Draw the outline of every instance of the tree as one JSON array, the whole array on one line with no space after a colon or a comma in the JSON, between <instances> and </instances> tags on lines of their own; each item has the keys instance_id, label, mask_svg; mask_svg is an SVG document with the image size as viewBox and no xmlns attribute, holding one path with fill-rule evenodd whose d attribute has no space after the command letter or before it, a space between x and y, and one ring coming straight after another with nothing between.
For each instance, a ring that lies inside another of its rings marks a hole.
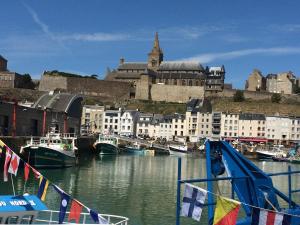
<instances>
[{"instance_id":1,"label":"tree","mask_svg":"<svg viewBox=\"0 0 300 225\"><path fill-rule=\"evenodd\" d=\"M273 95L272 93L271 100L273 103L279 103L281 100L281 95L278 93L274 93Z\"/></svg>"},{"instance_id":2,"label":"tree","mask_svg":"<svg viewBox=\"0 0 300 225\"><path fill-rule=\"evenodd\" d=\"M33 89L35 88L35 84L34 84L30 75L31 74L24 74L23 77L23 83L22 87L26 89Z\"/></svg>"},{"instance_id":3,"label":"tree","mask_svg":"<svg viewBox=\"0 0 300 225\"><path fill-rule=\"evenodd\" d=\"M244 93L242 90L237 90L233 97L234 102L241 102L245 100Z\"/></svg>"}]
</instances>

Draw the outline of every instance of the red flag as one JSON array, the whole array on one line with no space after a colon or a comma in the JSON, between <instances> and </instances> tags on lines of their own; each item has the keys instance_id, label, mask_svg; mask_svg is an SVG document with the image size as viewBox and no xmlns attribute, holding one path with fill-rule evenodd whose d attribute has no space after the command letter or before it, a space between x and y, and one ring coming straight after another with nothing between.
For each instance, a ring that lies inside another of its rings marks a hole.
<instances>
[{"instance_id":1,"label":"red flag","mask_svg":"<svg viewBox=\"0 0 300 225\"><path fill-rule=\"evenodd\" d=\"M68 221L75 220L77 224L78 223L80 222L80 215L82 210L82 206L77 200L73 199L72 202L69 215L68 220Z\"/></svg>"},{"instance_id":2,"label":"red flag","mask_svg":"<svg viewBox=\"0 0 300 225\"><path fill-rule=\"evenodd\" d=\"M36 179L39 179L41 175L39 172L32 167L32 170Z\"/></svg>"},{"instance_id":3,"label":"red flag","mask_svg":"<svg viewBox=\"0 0 300 225\"><path fill-rule=\"evenodd\" d=\"M30 168L30 166L26 163L24 161L24 177L25 181L27 181L29 176Z\"/></svg>"},{"instance_id":4,"label":"red flag","mask_svg":"<svg viewBox=\"0 0 300 225\"><path fill-rule=\"evenodd\" d=\"M4 173L3 171L4 175L4 182L7 182L8 180L8 170L7 172L8 168L8 164L11 158L11 156L12 152L8 146L6 146L6 156L4 166Z\"/></svg>"},{"instance_id":5,"label":"red flag","mask_svg":"<svg viewBox=\"0 0 300 225\"><path fill-rule=\"evenodd\" d=\"M8 172L15 175L16 177L18 170L18 169L20 158L18 155L13 152L9 167Z\"/></svg>"}]
</instances>

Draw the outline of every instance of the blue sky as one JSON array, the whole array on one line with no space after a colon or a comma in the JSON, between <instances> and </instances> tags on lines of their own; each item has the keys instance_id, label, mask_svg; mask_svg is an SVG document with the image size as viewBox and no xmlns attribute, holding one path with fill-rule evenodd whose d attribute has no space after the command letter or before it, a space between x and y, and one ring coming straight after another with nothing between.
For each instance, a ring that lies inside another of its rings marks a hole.
<instances>
[{"instance_id":1,"label":"blue sky","mask_svg":"<svg viewBox=\"0 0 300 225\"><path fill-rule=\"evenodd\" d=\"M226 71L226 82L232 82L235 87L243 87L245 81L254 68L260 69L263 74L293 71L295 75L300 76L300 17L299 13L300 1L296 0L225 0L149 1L138 0L134 1L72 0L30 0L26 1L10 0L2 0L0 18L0 54L9 60L9 70L21 73L29 73L35 78L39 78L44 70L57 70L77 73L85 75L98 74L100 78L105 76L107 68L117 68L120 58L124 57L126 61L146 61L153 44L154 32L159 31L160 42L166 61L183 60L199 61L203 65L213 66L225 65Z\"/></svg>"}]
</instances>

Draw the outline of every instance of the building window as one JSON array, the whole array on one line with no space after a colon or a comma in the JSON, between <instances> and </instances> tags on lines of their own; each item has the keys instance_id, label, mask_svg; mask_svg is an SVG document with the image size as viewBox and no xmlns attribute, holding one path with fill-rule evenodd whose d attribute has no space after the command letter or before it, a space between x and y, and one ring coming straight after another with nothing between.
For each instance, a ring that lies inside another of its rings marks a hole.
<instances>
[{"instance_id":1,"label":"building window","mask_svg":"<svg viewBox=\"0 0 300 225\"><path fill-rule=\"evenodd\" d=\"M195 84L197 86L199 86L199 81L196 81Z\"/></svg>"},{"instance_id":2,"label":"building window","mask_svg":"<svg viewBox=\"0 0 300 225\"><path fill-rule=\"evenodd\" d=\"M186 85L186 81L184 80L182 80L182 86L185 86Z\"/></svg>"},{"instance_id":3,"label":"building window","mask_svg":"<svg viewBox=\"0 0 300 225\"><path fill-rule=\"evenodd\" d=\"M194 85L192 84L192 80L189 80L189 86L190 86Z\"/></svg>"},{"instance_id":4,"label":"building window","mask_svg":"<svg viewBox=\"0 0 300 225\"><path fill-rule=\"evenodd\" d=\"M177 79L174 79L173 82L174 85L177 85Z\"/></svg>"}]
</instances>

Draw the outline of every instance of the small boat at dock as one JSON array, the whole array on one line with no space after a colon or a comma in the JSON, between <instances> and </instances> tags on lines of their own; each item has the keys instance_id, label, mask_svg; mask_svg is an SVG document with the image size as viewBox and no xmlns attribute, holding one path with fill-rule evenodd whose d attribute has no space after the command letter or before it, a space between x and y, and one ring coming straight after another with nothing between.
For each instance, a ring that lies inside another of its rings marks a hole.
<instances>
[{"instance_id":1,"label":"small boat at dock","mask_svg":"<svg viewBox=\"0 0 300 225\"><path fill-rule=\"evenodd\" d=\"M180 145L170 144L169 147L170 154L187 154L189 152L188 149L187 145Z\"/></svg>"},{"instance_id":2,"label":"small boat at dock","mask_svg":"<svg viewBox=\"0 0 300 225\"><path fill-rule=\"evenodd\" d=\"M133 145L129 145L125 146L124 152L128 154L139 155L144 155L144 149L142 148L141 147L138 143L134 143Z\"/></svg>"},{"instance_id":3,"label":"small boat at dock","mask_svg":"<svg viewBox=\"0 0 300 225\"><path fill-rule=\"evenodd\" d=\"M100 134L97 141L93 145L97 152L99 152L100 155L115 155L119 153L118 142L117 138L109 135L102 135Z\"/></svg>"}]
</instances>

